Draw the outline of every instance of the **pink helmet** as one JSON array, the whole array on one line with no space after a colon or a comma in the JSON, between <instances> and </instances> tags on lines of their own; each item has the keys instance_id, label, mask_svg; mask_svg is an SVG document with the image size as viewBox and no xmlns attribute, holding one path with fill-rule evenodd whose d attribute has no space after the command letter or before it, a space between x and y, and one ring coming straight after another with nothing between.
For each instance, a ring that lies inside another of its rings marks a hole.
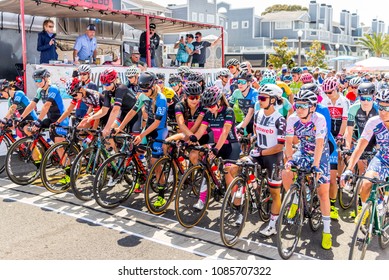
<instances>
[{"instance_id":1,"label":"pink helmet","mask_svg":"<svg viewBox=\"0 0 389 280\"><path fill-rule=\"evenodd\" d=\"M338 81L335 77L331 77L326 79L325 79L322 84L322 88L324 92L328 92L330 91L337 90L338 88Z\"/></svg>"},{"instance_id":2,"label":"pink helmet","mask_svg":"<svg viewBox=\"0 0 389 280\"><path fill-rule=\"evenodd\" d=\"M303 73L300 78L303 83L303 84L312 83L314 82L314 78L313 78L312 74L308 73Z\"/></svg>"}]
</instances>

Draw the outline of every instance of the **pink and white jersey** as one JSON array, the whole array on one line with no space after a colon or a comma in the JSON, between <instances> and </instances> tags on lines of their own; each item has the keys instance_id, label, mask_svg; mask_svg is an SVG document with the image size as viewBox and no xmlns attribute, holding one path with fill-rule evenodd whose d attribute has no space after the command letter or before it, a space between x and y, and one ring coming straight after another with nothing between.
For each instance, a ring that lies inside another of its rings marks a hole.
<instances>
[{"instance_id":1,"label":"pink and white jersey","mask_svg":"<svg viewBox=\"0 0 389 280\"><path fill-rule=\"evenodd\" d=\"M270 115L266 116L263 109L262 110L257 111L254 118L254 125L257 136L257 142L258 146L262 149L267 149L273 147L278 144L285 144L286 121L284 117L277 110Z\"/></svg>"},{"instance_id":2,"label":"pink and white jersey","mask_svg":"<svg viewBox=\"0 0 389 280\"><path fill-rule=\"evenodd\" d=\"M324 94L323 97L321 104L329 109L331 118L333 120L347 120L348 116L348 111L350 106L349 102L343 95L339 94L339 98L337 99L335 103L332 103L328 96Z\"/></svg>"}]
</instances>

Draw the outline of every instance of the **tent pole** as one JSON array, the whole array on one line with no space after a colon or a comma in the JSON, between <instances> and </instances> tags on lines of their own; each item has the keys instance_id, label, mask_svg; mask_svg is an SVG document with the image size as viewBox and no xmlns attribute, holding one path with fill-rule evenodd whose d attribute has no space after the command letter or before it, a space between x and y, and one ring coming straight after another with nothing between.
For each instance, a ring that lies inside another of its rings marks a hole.
<instances>
[{"instance_id":1,"label":"tent pole","mask_svg":"<svg viewBox=\"0 0 389 280\"><path fill-rule=\"evenodd\" d=\"M225 51L224 46L224 27L221 27L221 40L222 50L221 48L222 52L222 63L221 67L224 67L225 63L225 59L224 54Z\"/></svg>"},{"instance_id":2,"label":"tent pole","mask_svg":"<svg viewBox=\"0 0 389 280\"><path fill-rule=\"evenodd\" d=\"M148 67L151 67L151 61L150 44L150 31L149 27L150 23L150 17L148 16L145 17L146 31L146 60Z\"/></svg>"},{"instance_id":3,"label":"tent pole","mask_svg":"<svg viewBox=\"0 0 389 280\"><path fill-rule=\"evenodd\" d=\"M26 38L25 19L25 15L24 4L24 0L20 0L20 5L21 25L22 45L22 49L23 69L23 79L24 89L24 93L27 94L27 85L26 74L27 54Z\"/></svg>"}]
</instances>

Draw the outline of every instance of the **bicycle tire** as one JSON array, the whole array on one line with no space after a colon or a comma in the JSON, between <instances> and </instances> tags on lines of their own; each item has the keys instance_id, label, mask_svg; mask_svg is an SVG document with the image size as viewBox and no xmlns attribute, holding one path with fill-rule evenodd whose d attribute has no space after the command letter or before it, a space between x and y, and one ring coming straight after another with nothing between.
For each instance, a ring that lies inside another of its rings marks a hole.
<instances>
[{"instance_id":1,"label":"bicycle tire","mask_svg":"<svg viewBox=\"0 0 389 280\"><path fill-rule=\"evenodd\" d=\"M349 208L353 205L355 198L356 193L356 189L357 181L353 179L351 183L352 185L352 190L350 191L345 191L344 188L338 187L338 194L339 204L341 207L341 208L345 210ZM353 174L359 174L359 172L358 165L355 165L354 169ZM343 174L347 167L347 165L346 164L343 170L342 173Z\"/></svg>"},{"instance_id":2,"label":"bicycle tire","mask_svg":"<svg viewBox=\"0 0 389 280\"><path fill-rule=\"evenodd\" d=\"M362 186L362 179L358 179L356 182L355 193L353 204L353 209L355 213L355 216L357 216L359 211L361 210L362 206L362 202L360 196L360 194Z\"/></svg>"},{"instance_id":3,"label":"bicycle tire","mask_svg":"<svg viewBox=\"0 0 389 280\"><path fill-rule=\"evenodd\" d=\"M260 219L264 222L268 222L270 220L272 200L269 188L267 184L267 181L268 180L264 179L259 182L258 186L261 186L253 193L255 193L257 201L257 206Z\"/></svg>"},{"instance_id":4,"label":"bicycle tire","mask_svg":"<svg viewBox=\"0 0 389 280\"><path fill-rule=\"evenodd\" d=\"M151 168L145 184L145 198L146 206L149 212L156 215L159 215L165 212L174 198L174 196L178 180L178 171L171 158L167 156L164 156L156 161ZM159 197L160 191L158 187L162 187L159 182L163 177L165 182L163 187L164 199L167 197L165 204L162 206L158 207L154 205ZM161 169L157 175L157 168L160 167Z\"/></svg>"},{"instance_id":5,"label":"bicycle tire","mask_svg":"<svg viewBox=\"0 0 389 280\"><path fill-rule=\"evenodd\" d=\"M349 260L363 260L365 256L367 247L370 242L371 237L370 234L369 229L372 221L371 216L373 214L372 209L373 209L372 202L368 201L364 208L362 210L359 221L357 222L352 239L351 245L349 253ZM366 214L367 216L366 219L363 218ZM365 220L365 224L361 223ZM366 212L369 211L367 215Z\"/></svg>"},{"instance_id":6,"label":"bicycle tire","mask_svg":"<svg viewBox=\"0 0 389 280\"><path fill-rule=\"evenodd\" d=\"M2 143L1 141L0 145L2 146L0 149L3 150L7 151L9 150L12 143L5 134L3 137ZM0 161L0 174L4 172L5 171L6 159L6 155L2 155Z\"/></svg>"},{"instance_id":7,"label":"bicycle tire","mask_svg":"<svg viewBox=\"0 0 389 280\"><path fill-rule=\"evenodd\" d=\"M210 178L208 173L202 165L197 165L191 167L185 172L180 181L178 186L175 203L175 210L176 216L180 224L186 228L190 228L197 225L201 221L205 214L208 207L209 202L211 193L210 182ZM198 201L200 195L200 191L204 177L207 188L207 193L205 199L204 206L202 210L198 210L193 207Z\"/></svg>"},{"instance_id":8,"label":"bicycle tire","mask_svg":"<svg viewBox=\"0 0 389 280\"><path fill-rule=\"evenodd\" d=\"M309 220L309 225L312 231L316 232L320 227L321 225L322 219L322 215L320 207L320 201L317 193L317 189L315 188L310 188L311 194L311 198L309 204L309 211L310 215Z\"/></svg>"},{"instance_id":9,"label":"bicycle tire","mask_svg":"<svg viewBox=\"0 0 389 280\"><path fill-rule=\"evenodd\" d=\"M119 153L105 160L98 170L94 179L93 190L94 197L97 203L102 207L108 209L116 208L117 207L128 199L134 190L138 177L138 173L137 168L132 160L128 167L124 166L128 157L125 153ZM132 176L132 184L129 184L125 178L126 175L128 179Z\"/></svg>"},{"instance_id":10,"label":"bicycle tire","mask_svg":"<svg viewBox=\"0 0 389 280\"><path fill-rule=\"evenodd\" d=\"M302 202L302 198L299 195L299 191L296 185L292 185L288 192L286 193L285 198L282 204L277 225L276 223L277 231L277 246L279 255L284 259L289 259L292 255L296 248L300 238L302 227L304 219L304 214ZM298 198L296 214L292 217L288 218L289 210L296 196L297 200ZM292 242L290 246L286 244L288 239Z\"/></svg>"},{"instance_id":11,"label":"bicycle tire","mask_svg":"<svg viewBox=\"0 0 389 280\"><path fill-rule=\"evenodd\" d=\"M36 146L34 149L37 157L36 162L33 158L33 153L30 148L34 141L32 137L27 137L20 139L11 145L7 153L6 158L6 171L7 175L12 182L19 185L27 185L35 181L40 175L40 162L37 161L41 161L46 150L44 146L38 141Z\"/></svg>"},{"instance_id":12,"label":"bicycle tire","mask_svg":"<svg viewBox=\"0 0 389 280\"><path fill-rule=\"evenodd\" d=\"M381 227L382 225L381 231L379 237L379 244L382 249L386 249L389 245L389 214L388 201L384 201L384 208L385 210L384 217L380 218L382 219L382 222Z\"/></svg>"},{"instance_id":13,"label":"bicycle tire","mask_svg":"<svg viewBox=\"0 0 389 280\"><path fill-rule=\"evenodd\" d=\"M98 151L96 147L89 147L86 149L81 151L76 157L72 165L70 172L70 185L75 196L79 199L83 201L88 201L93 199L93 185L94 179L98 169L107 158L105 156L103 152L99 152L97 158L96 156Z\"/></svg>"},{"instance_id":14,"label":"bicycle tire","mask_svg":"<svg viewBox=\"0 0 389 280\"><path fill-rule=\"evenodd\" d=\"M220 234L222 241L226 246L231 247L235 245L238 241L241 234L243 230L247 217L249 202L249 191L247 187L246 183L244 179L240 177L235 177L228 187L223 200L222 208L220 214ZM241 204L243 199L243 205L237 206L233 204L235 195L236 194L232 195L233 189L234 189L240 188L245 191L242 193ZM239 219L239 215L244 216L240 224L235 222Z\"/></svg>"},{"instance_id":15,"label":"bicycle tire","mask_svg":"<svg viewBox=\"0 0 389 280\"><path fill-rule=\"evenodd\" d=\"M44 186L47 190L53 193L62 193L67 191L70 187L70 168L73 163L76 156L79 152L79 149L77 145L65 141L57 143L53 144L46 152L43 157L41 166L40 167L41 179ZM59 150L63 148L63 155L61 156ZM65 159L65 163L61 162ZM64 178L66 180L61 182ZM53 162L58 164L52 164Z\"/></svg>"}]
</instances>

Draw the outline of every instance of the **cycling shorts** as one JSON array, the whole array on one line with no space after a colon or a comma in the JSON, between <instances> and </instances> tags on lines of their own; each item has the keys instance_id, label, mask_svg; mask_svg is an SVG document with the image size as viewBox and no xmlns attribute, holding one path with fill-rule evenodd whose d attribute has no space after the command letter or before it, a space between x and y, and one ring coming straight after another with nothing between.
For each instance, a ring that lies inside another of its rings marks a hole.
<instances>
[{"instance_id":1,"label":"cycling shorts","mask_svg":"<svg viewBox=\"0 0 389 280\"><path fill-rule=\"evenodd\" d=\"M379 157L375 156L370 162L368 167L367 170L368 171L373 171L378 173L379 175L379 180L386 180L389 175L389 165L381 159Z\"/></svg>"},{"instance_id":2,"label":"cycling shorts","mask_svg":"<svg viewBox=\"0 0 389 280\"><path fill-rule=\"evenodd\" d=\"M329 157L328 152L324 151L323 152L323 156L321 157L319 169L322 171L321 175L318 181L318 185L325 184L330 182L330 172ZM297 151L297 152L293 154L293 161L301 168L307 169L310 170L312 166L313 160L313 156L312 156L305 154L304 155L299 151Z\"/></svg>"}]
</instances>

